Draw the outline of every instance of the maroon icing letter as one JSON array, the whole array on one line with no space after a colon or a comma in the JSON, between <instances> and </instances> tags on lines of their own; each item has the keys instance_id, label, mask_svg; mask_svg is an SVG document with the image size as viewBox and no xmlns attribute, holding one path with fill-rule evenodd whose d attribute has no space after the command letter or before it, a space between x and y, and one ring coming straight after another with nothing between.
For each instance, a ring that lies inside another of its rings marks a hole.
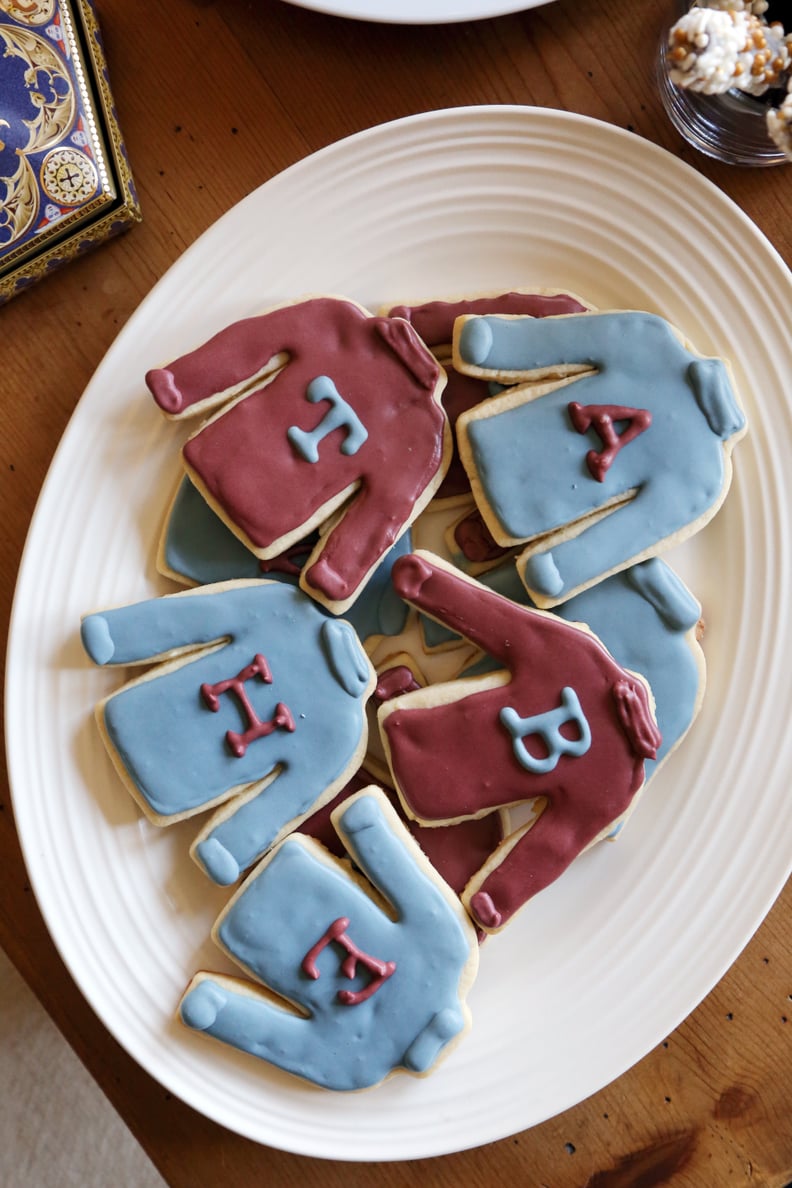
<instances>
[{"instance_id":1,"label":"maroon icing letter","mask_svg":"<svg viewBox=\"0 0 792 1188\"><path fill-rule=\"evenodd\" d=\"M258 676L267 684L272 684L272 676L266 659L258 653L251 664L247 666L235 677L224 680L212 685L205 683L201 685L200 692L208 708L213 712L219 711L219 697L226 692L232 692L240 701L248 722L248 728L243 734L230 730L226 732L226 739L234 755L241 759L250 743L271 733L279 727L293 733L296 727L290 709L283 703L277 703L274 718L264 721L258 718L244 688L246 682Z\"/></svg>"},{"instance_id":2,"label":"maroon icing letter","mask_svg":"<svg viewBox=\"0 0 792 1188\"><path fill-rule=\"evenodd\" d=\"M577 402L570 402L568 409L571 421L576 431L581 434L593 427L605 447L600 451L590 450L586 456L587 465L593 477L600 482L604 481L605 474L622 448L651 426L652 416L648 410L612 405L582 405ZM615 431L614 421L629 421L628 427L620 434Z\"/></svg>"},{"instance_id":3,"label":"maroon icing letter","mask_svg":"<svg viewBox=\"0 0 792 1188\"><path fill-rule=\"evenodd\" d=\"M318 956L330 942L335 941L345 949L347 954L342 963L341 968L345 976L350 979L355 978L358 962L374 976L371 982L359 991L339 990L337 996L339 1001L345 1005L356 1005L365 1001L395 972L396 963L391 961L384 962L361 951L346 934L350 921L345 917L340 917L331 924L323 935L304 957L302 963L302 968L306 975L315 980L319 978L320 973L316 965L316 960Z\"/></svg>"}]
</instances>

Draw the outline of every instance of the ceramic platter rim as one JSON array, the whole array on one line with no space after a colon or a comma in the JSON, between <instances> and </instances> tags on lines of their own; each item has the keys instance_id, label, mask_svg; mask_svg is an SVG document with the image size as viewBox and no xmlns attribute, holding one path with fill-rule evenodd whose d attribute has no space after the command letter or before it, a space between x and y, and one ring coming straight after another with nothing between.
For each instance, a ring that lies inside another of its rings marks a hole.
<instances>
[{"instance_id":1,"label":"ceramic platter rim","mask_svg":"<svg viewBox=\"0 0 792 1188\"><path fill-rule=\"evenodd\" d=\"M552 0L348 0L286 0L290 4L329 15L378 23L425 25L440 25L472 20L487 19L535 8L552 2Z\"/></svg>"},{"instance_id":2,"label":"ceramic platter rim","mask_svg":"<svg viewBox=\"0 0 792 1188\"><path fill-rule=\"evenodd\" d=\"M407 1159L453 1152L511 1135L570 1107L619 1076L666 1036L708 993L752 936L790 873L792 814L784 813L784 773L792 768L791 695L782 657L792 654L792 617L773 613L790 602L789 524L792 423L784 394L792 380L782 316L792 306L792 278L777 253L731 201L688 166L646 141L604 123L558 111L519 107L476 107L434 112L375 127L322 150L269 181L226 214L173 265L124 327L79 402L44 483L20 569L8 648L6 726L14 812L31 881L51 934L78 985L112 1034L155 1079L204 1115L254 1140L301 1154L353 1160ZM114 776L95 729L92 706L124 676L91 668L79 646L80 615L176 588L155 575L154 555L165 504L176 480L180 428L164 421L146 398L142 374L200 342L233 319L307 292L340 292L370 306L516 285L570 288L602 306L648 308L675 321L703 354L729 354L752 429L735 453L735 480L723 510L702 533L667 556L704 604L709 684L697 726L653 780L619 841L594 848L482 951L479 977L469 996L474 1030L429 1078L397 1075L375 1090L353 1095L323 1093L188 1031L173 1020L178 998L196 968L226 968L207 935L226 893L210 886L186 855L192 827L157 830L145 822Z\"/></svg>"}]
</instances>

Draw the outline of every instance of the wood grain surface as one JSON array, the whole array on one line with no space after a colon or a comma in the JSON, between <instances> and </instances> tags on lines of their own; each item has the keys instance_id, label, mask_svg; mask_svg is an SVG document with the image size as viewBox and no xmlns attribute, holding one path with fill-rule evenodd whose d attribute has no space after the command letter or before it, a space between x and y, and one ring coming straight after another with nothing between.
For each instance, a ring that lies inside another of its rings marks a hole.
<instances>
[{"instance_id":1,"label":"wood grain surface","mask_svg":"<svg viewBox=\"0 0 792 1188\"><path fill-rule=\"evenodd\" d=\"M62 270L0 310L0 397L2 441L0 614L6 634L15 580L30 519L56 445L90 376L131 313L168 266L229 207L278 171L340 137L381 122L430 109L484 103L534 104L584 113L632 130L688 161L731 196L792 265L792 167L746 171L710 162L683 144L662 112L653 79L654 57L668 8L652 0L563 0L517 15L440 27L405 27L344 21L271 0L167 0L102 0L97 4L116 102L143 208L143 224ZM27 882L5 775L0 788L0 942L173 1188L200 1185L363 1186L375 1175L383 1187L525 1184L531 1188L782 1187L792 1178L792 886L786 889L738 961L692 1015L637 1066L587 1101L534 1129L479 1149L444 1158L371 1166L303 1158L258 1146L216 1126L173 1098L136 1065L98 1021L67 973L49 937Z\"/></svg>"}]
</instances>

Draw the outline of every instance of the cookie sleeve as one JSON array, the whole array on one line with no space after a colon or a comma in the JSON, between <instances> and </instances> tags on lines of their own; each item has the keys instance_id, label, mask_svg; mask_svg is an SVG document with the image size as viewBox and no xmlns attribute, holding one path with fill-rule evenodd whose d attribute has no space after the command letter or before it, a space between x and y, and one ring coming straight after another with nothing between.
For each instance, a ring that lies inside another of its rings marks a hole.
<instances>
[{"instance_id":1,"label":"cookie sleeve","mask_svg":"<svg viewBox=\"0 0 792 1188\"><path fill-rule=\"evenodd\" d=\"M531 620L529 611L516 608L512 602L459 572L447 569L424 551L419 550L398 560L394 566L393 579L397 592L420 611L436 619L446 627L461 635L511 669L520 651L530 651ZM518 623L521 639L517 638Z\"/></svg>"},{"instance_id":2,"label":"cookie sleeve","mask_svg":"<svg viewBox=\"0 0 792 1188\"><path fill-rule=\"evenodd\" d=\"M81 621L81 638L86 653L98 665L129 665L148 662L205 645L234 634L234 625L222 595L228 587L224 583L213 587L203 587L199 594L187 591L86 615ZM256 602L260 596L261 582L237 583L249 587L251 601Z\"/></svg>"},{"instance_id":3,"label":"cookie sleeve","mask_svg":"<svg viewBox=\"0 0 792 1188\"><path fill-rule=\"evenodd\" d=\"M162 367L149 370L146 375L146 383L156 403L167 416L175 418L197 415L210 406L248 390L287 361L294 316L292 305L277 307L256 316L235 322L221 330L200 346Z\"/></svg>"},{"instance_id":4,"label":"cookie sleeve","mask_svg":"<svg viewBox=\"0 0 792 1188\"><path fill-rule=\"evenodd\" d=\"M516 565L529 593L539 606L547 607L562 603L574 592L579 592L624 567L626 554L633 550L630 560L634 566L655 554L659 548L654 529L656 515L671 503L675 492L673 477L659 476L638 489L632 499L621 504L600 520L593 518L579 534L557 540L549 550L525 550Z\"/></svg>"},{"instance_id":5,"label":"cookie sleeve","mask_svg":"<svg viewBox=\"0 0 792 1188\"><path fill-rule=\"evenodd\" d=\"M376 889L391 891L406 910L395 919L346 864L328 857L316 843L296 835L287 839L258 868L228 904L213 933L221 948L263 986L255 986L219 975L197 974L179 1005L182 1023L331 1090L357 1090L377 1084L397 1068L424 1074L468 1027L471 1019L464 1000L476 971L478 948L474 932L457 898L440 890L438 876L427 872L425 859L378 789L368 787L336 811L334 821Z\"/></svg>"},{"instance_id":6,"label":"cookie sleeve","mask_svg":"<svg viewBox=\"0 0 792 1188\"><path fill-rule=\"evenodd\" d=\"M459 318L455 324L453 346L455 364L462 370L489 372L506 372L515 377L556 369L560 366L592 368L596 365L585 345L580 342L578 330L581 318L589 315L560 315L539 320L519 315L469 315Z\"/></svg>"}]
</instances>

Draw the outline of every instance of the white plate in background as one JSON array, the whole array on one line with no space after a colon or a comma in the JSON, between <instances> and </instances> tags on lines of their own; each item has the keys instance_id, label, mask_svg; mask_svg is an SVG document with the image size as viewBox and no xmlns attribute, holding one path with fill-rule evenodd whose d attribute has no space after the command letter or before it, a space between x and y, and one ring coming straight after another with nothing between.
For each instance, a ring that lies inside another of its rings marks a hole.
<instances>
[{"instance_id":1,"label":"white plate in background","mask_svg":"<svg viewBox=\"0 0 792 1188\"><path fill-rule=\"evenodd\" d=\"M439 25L471 20L486 19L530 9L552 2L552 0L286 0L294 5L331 15L380 23L414 25L428 24Z\"/></svg>"}]
</instances>

